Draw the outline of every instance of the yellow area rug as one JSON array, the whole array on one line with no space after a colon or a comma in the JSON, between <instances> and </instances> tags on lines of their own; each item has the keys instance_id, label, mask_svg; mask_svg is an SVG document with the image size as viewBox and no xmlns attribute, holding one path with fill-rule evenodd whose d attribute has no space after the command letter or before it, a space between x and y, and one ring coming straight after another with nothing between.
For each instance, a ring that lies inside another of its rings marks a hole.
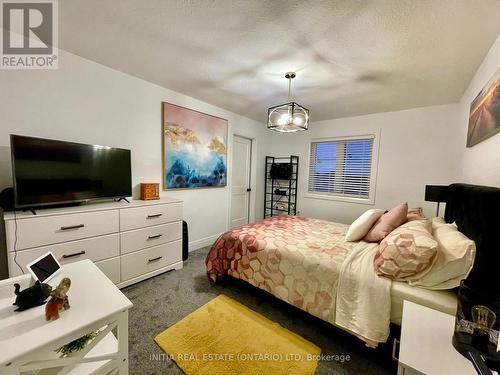
<instances>
[{"instance_id":1,"label":"yellow area rug","mask_svg":"<svg viewBox=\"0 0 500 375\"><path fill-rule=\"evenodd\" d=\"M317 361L320 354L320 348L247 307L224 295L220 295L155 337L155 341L179 366L188 375L258 374L262 375L273 374L313 374L317 366Z\"/></svg>"}]
</instances>

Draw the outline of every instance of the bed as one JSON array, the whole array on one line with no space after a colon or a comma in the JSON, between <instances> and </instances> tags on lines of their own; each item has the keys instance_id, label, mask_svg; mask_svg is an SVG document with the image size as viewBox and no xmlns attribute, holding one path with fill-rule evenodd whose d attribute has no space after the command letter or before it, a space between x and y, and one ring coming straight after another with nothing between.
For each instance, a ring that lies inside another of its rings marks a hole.
<instances>
[{"instance_id":1,"label":"bed","mask_svg":"<svg viewBox=\"0 0 500 375\"><path fill-rule=\"evenodd\" d=\"M235 228L225 233L215 242L206 259L207 274L214 282L221 276L229 276L243 280L274 295L278 298L328 322L346 330L361 338L370 346L386 341L389 334L389 322L401 324L403 299L454 315L456 308L456 292L452 290L436 291L411 286L404 282L398 282L376 276L373 270L373 256L379 244L373 243L344 241L347 225L309 218L290 216L278 216ZM460 231L476 242L477 252L475 264L467 280L482 285L489 282L494 272L485 277L483 270L492 270L492 260L499 261L499 251L492 255L494 226L484 218L490 218L500 206L500 189L461 184L453 184L448 187L448 196L445 217L446 222L456 222Z\"/></svg>"}]
</instances>

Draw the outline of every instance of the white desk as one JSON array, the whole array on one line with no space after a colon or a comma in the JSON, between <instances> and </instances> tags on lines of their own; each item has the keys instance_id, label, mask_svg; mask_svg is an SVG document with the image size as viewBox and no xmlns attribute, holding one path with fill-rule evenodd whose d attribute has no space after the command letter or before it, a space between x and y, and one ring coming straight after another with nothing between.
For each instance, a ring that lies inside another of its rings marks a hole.
<instances>
[{"instance_id":1,"label":"white desk","mask_svg":"<svg viewBox=\"0 0 500 375\"><path fill-rule=\"evenodd\" d=\"M71 309L61 312L58 321L45 322L45 305L37 307L21 312L14 312L15 306L11 306L15 299L12 284L21 280L20 284L26 284L30 277L24 276L17 277L18 281L10 279L12 285L6 285L7 279L0 289L0 374L32 373L42 369L38 374L74 374L109 373L128 374L128 310L133 305L104 274L90 259L62 266L61 272L48 283L55 287L63 277L69 277L72 282L68 295ZM59 358L60 354L54 352L55 349L97 329L103 329L95 340L83 350L67 358ZM117 332L117 339L111 331L115 327Z\"/></svg>"},{"instance_id":2,"label":"white desk","mask_svg":"<svg viewBox=\"0 0 500 375\"><path fill-rule=\"evenodd\" d=\"M471 362L461 355L452 345L452 338L454 331L455 316L450 315L404 300L401 330L401 341L399 355L398 375L411 375L415 374L438 375L448 374L459 375L473 375L477 374Z\"/></svg>"}]
</instances>

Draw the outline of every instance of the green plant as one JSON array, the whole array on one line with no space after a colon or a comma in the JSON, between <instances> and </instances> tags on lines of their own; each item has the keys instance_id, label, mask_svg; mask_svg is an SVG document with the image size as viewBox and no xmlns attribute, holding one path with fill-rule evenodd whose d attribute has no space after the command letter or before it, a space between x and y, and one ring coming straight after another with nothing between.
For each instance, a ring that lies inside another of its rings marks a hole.
<instances>
[{"instance_id":1,"label":"green plant","mask_svg":"<svg viewBox=\"0 0 500 375\"><path fill-rule=\"evenodd\" d=\"M65 357L71 354L82 350L91 342L97 337L99 331L94 331L81 337L65 345L64 345L54 351L61 353Z\"/></svg>"}]
</instances>

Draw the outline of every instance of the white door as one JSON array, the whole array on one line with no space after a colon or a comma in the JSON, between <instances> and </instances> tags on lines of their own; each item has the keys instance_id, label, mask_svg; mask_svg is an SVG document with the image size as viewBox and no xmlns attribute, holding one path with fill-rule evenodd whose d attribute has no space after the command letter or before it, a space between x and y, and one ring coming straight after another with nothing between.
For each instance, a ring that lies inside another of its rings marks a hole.
<instances>
[{"instance_id":1,"label":"white door","mask_svg":"<svg viewBox=\"0 0 500 375\"><path fill-rule=\"evenodd\" d=\"M251 153L252 143L251 139L244 138L236 135L233 137L232 152L232 167L231 190L231 227L250 223L249 222L250 187Z\"/></svg>"}]
</instances>

